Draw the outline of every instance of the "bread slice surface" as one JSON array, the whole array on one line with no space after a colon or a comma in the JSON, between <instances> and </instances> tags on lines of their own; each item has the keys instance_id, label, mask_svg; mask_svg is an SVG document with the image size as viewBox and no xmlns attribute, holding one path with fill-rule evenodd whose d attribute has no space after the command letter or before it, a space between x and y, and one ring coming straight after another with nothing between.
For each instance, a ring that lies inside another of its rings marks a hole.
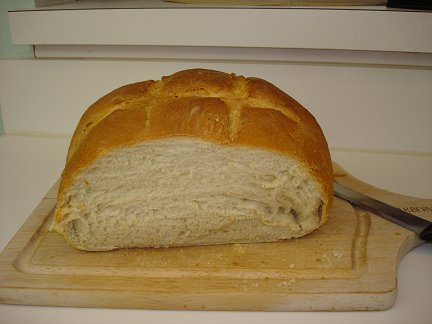
<instances>
[{"instance_id":1,"label":"bread slice surface","mask_svg":"<svg viewBox=\"0 0 432 324\"><path fill-rule=\"evenodd\" d=\"M63 205L64 218L59 227L72 243L87 250L109 250L117 248L136 247L184 246L189 245L258 242L268 242L302 236L317 228L321 222L322 202L319 187L301 167L299 163L280 154L258 149L217 144L188 137L171 137L166 139L155 140L116 149L105 155L77 175L73 185L68 189L67 204Z\"/></svg>"}]
</instances>

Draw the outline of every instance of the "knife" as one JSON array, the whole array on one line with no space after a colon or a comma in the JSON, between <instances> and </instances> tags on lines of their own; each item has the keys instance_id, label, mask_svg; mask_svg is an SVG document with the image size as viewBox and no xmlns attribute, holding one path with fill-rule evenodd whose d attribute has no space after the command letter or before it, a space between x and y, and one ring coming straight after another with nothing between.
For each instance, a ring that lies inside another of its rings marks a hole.
<instances>
[{"instance_id":1,"label":"knife","mask_svg":"<svg viewBox=\"0 0 432 324\"><path fill-rule=\"evenodd\" d=\"M394 207L363 194L345 186L335 181L334 184L334 195L355 205L370 211L390 221L406 228L416 233L422 241L432 242L432 222L426 220L406 212L398 208Z\"/></svg>"}]
</instances>

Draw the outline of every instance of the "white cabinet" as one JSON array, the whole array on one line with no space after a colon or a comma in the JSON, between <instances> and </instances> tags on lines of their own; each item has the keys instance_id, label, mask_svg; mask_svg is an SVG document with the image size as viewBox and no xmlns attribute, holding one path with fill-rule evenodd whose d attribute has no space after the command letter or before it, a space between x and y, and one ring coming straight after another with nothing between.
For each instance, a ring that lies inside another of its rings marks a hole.
<instances>
[{"instance_id":1,"label":"white cabinet","mask_svg":"<svg viewBox=\"0 0 432 324\"><path fill-rule=\"evenodd\" d=\"M132 8L128 2L117 1L117 7L109 1L102 7L103 2L99 2L98 9L87 7L79 2L62 6L42 7L37 10L16 11L9 13L12 36L15 44L52 45L135 45L237 47L361 50L432 53L432 16L431 12L389 10L384 7L335 8L267 7L253 7L213 8L170 4L162 1L141 2L141 6Z\"/></svg>"}]
</instances>

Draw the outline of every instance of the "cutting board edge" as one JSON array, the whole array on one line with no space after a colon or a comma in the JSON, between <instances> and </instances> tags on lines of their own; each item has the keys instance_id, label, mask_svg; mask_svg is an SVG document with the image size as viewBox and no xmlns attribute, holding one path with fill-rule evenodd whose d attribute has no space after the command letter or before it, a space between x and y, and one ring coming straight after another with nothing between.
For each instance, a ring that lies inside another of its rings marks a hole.
<instances>
[{"instance_id":1,"label":"cutting board edge","mask_svg":"<svg viewBox=\"0 0 432 324\"><path fill-rule=\"evenodd\" d=\"M88 290L84 299L81 291L57 289L32 289L22 288L3 288L0 297L0 303L15 305L28 305L28 299L32 300L32 305L41 306L96 308L136 309L157 310L199 310L222 311L333 311L381 311L391 308L395 303L397 295L397 288L386 292L350 293L337 293L329 296L325 293L294 293L288 294L256 293L205 293L185 293L147 292L141 295L136 293L132 299L129 291L124 292L111 290Z\"/></svg>"}]
</instances>

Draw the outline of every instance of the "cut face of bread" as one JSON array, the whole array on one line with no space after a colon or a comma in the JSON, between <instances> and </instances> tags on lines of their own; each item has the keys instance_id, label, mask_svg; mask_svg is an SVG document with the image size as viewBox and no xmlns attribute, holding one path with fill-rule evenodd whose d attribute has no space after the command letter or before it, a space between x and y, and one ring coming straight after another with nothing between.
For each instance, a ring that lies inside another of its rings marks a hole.
<instances>
[{"instance_id":1,"label":"cut face of bread","mask_svg":"<svg viewBox=\"0 0 432 324\"><path fill-rule=\"evenodd\" d=\"M55 227L75 246L87 250L106 250L129 247L156 247L230 243L267 242L302 236L316 229L322 222L323 193L320 186L299 161L275 152L248 147L240 147L233 145L223 145L189 137L177 136L145 142L112 150L78 173L62 199L63 218Z\"/></svg>"}]
</instances>

